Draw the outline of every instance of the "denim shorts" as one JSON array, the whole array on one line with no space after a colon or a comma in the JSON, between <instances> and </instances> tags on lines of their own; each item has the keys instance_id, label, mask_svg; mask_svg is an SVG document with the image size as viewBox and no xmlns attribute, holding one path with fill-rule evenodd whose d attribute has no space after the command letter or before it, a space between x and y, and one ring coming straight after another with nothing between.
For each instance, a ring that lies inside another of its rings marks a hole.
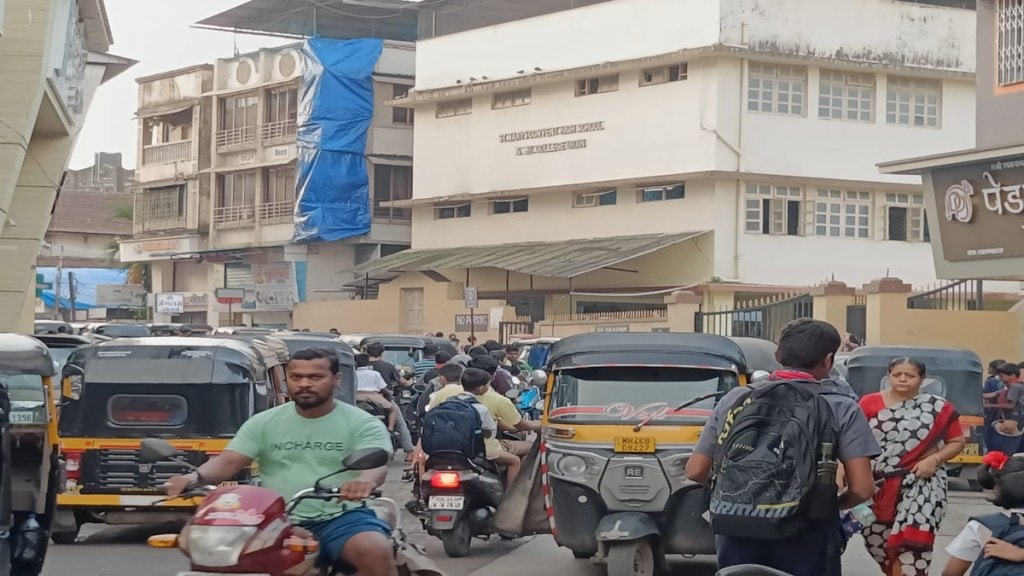
<instances>
[{"instance_id":1,"label":"denim shorts","mask_svg":"<svg viewBox=\"0 0 1024 576\"><path fill-rule=\"evenodd\" d=\"M300 525L314 534L320 546L320 553L321 559L335 563L340 561L342 551L350 539L358 534L367 532L378 533L388 537L391 533L391 527L385 522L377 517L376 513L369 507L352 509L340 515L323 521L306 523Z\"/></svg>"}]
</instances>

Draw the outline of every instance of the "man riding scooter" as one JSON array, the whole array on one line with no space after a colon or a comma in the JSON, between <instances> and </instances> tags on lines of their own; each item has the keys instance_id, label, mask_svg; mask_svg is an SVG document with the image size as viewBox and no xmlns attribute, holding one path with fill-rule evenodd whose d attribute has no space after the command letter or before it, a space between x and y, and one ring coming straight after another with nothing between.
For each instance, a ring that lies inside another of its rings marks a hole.
<instances>
[{"instance_id":1,"label":"man riding scooter","mask_svg":"<svg viewBox=\"0 0 1024 576\"><path fill-rule=\"evenodd\" d=\"M203 464L196 473L171 478L166 484L168 496L174 497L197 485L216 485L230 479L257 461L262 485L287 499L335 471L346 456L361 449L376 448L392 452L392 444L386 426L360 408L333 400L333 391L340 383L338 358L326 349L307 349L294 353L286 367L288 392L293 402L265 411L245 422L224 452ZM364 502L385 480L387 467L337 474L340 491L339 501L305 501L294 510L293 517L297 523L313 533L319 542L321 553L331 561L350 566L361 576L397 576L389 525L378 517Z\"/></svg>"}]
</instances>

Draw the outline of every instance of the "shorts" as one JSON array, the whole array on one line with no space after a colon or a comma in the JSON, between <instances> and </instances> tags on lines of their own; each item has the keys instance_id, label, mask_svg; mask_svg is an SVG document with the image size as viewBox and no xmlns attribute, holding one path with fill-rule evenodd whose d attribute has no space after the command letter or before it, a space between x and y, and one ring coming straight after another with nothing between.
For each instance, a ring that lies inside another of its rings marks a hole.
<instances>
[{"instance_id":1,"label":"shorts","mask_svg":"<svg viewBox=\"0 0 1024 576\"><path fill-rule=\"evenodd\" d=\"M831 525L823 525L808 530L795 538L787 540L767 540L738 538L716 535L715 539L719 569L746 564L754 564L767 566L794 576L840 576L842 572L841 565L841 526L837 517L836 523Z\"/></svg>"},{"instance_id":2,"label":"shorts","mask_svg":"<svg viewBox=\"0 0 1024 576\"><path fill-rule=\"evenodd\" d=\"M501 447L504 451L520 457L521 458L526 456L532 447L533 443L528 441L520 441L501 439L503 440L499 440Z\"/></svg>"},{"instance_id":3,"label":"shorts","mask_svg":"<svg viewBox=\"0 0 1024 576\"><path fill-rule=\"evenodd\" d=\"M378 533L386 536L390 536L392 529L387 523L377 517L376 513L369 507L355 509L345 512L340 515L323 521L306 523L300 526L313 533L319 543L321 559L333 563L339 561L343 550L351 538L362 533Z\"/></svg>"}]
</instances>

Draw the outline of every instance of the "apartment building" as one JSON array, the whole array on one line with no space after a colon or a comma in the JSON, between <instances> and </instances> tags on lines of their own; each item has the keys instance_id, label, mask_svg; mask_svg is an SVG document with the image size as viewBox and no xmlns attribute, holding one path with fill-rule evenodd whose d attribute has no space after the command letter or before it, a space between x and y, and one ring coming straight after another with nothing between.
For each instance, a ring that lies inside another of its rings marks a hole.
<instances>
[{"instance_id":1,"label":"apartment building","mask_svg":"<svg viewBox=\"0 0 1024 576\"><path fill-rule=\"evenodd\" d=\"M107 53L113 41L103 0L7 0L0 3L0 91L0 251L4 274L0 275L0 332L30 330L37 305L35 264L41 250L75 137L81 128L96 88L134 65L134 61Z\"/></svg>"},{"instance_id":2,"label":"apartment building","mask_svg":"<svg viewBox=\"0 0 1024 576\"><path fill-rule=\"evenodd\" d=\"M318 106L313 90L304 91L309 53L301 44L262 50L195 67L140 79L140 163L134 239L121 244L121 260L147 262L152 266L154 312L158 320L288 327L294 303L325 298L350 298L359 288L347 286L339 271L410 246L410 210L383 206L387 202L411 198L413 110L386 107L383 103L404 96L414 83L414 49L409 43L386 42L372 73L374 103L365 153L371 195L365 210L373 212L369 232L329 242L296 242L297 203L302 193L297 181L300 149L297 140L303 109ZM227 306L216 302L215 291L219 287L244 288L247 298L233 309L235 318L227 318ZM352 184L338 181L339 188Z\"/></svg>"},{"instance_id":3,"label":"apartment building","mask_svg":"<svg viewBox=\"0 0 1024 576\"><path fill-rule=\"evenodd\" d=\"M416 109L414 198L387 205L412 210L413 250L355 268L356 276L436 269L456 284L467 282L522 309L526 291L545 292L548 311L566 308L568 292L642 292L712 282L752 286L809 286L833 277L854 286L891 273L919 286L936 280L920 178L879 174L875 164L912 150L925 155L974 142L975 11L969 9L894 0L715 0L616 0L419 41L415 90L394 105ZM583 296L575 299L577 311L587 310Z\"/></svg>"},{"instance_id":4,"label":"apartment building","mask_svg":"<svg viewBox=\"0 0 1024 576\"><path fill-rule=\"evenodd\" d=\"M884 163L881 168L883 173L921 175L925 184L925 203L933 236L932 248L936 269L941 278L983 278L1024 280L1024 0L994 0L977 4L977 23L976 144L970 149Z\"/></svg>"}]
</instances>

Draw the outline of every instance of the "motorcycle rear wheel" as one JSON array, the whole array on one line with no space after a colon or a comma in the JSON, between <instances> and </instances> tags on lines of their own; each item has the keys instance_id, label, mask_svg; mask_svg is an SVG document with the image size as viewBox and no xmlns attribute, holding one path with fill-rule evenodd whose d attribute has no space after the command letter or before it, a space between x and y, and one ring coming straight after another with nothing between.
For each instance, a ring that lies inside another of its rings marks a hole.
<instances>
[{"instance_id":1,"label":"motorcycle rear wheel","mask_svg":"<svg viewBox=\"0 0 1024 576\"><path fill-rule=\"evenodd\" d=\"M453 529L441 531L439 535L446 555L452 558L461 558L469 555L472 541L473 534L472 525L468 516L462 516L458 521Z\"/></svg>"}]
</instances>

